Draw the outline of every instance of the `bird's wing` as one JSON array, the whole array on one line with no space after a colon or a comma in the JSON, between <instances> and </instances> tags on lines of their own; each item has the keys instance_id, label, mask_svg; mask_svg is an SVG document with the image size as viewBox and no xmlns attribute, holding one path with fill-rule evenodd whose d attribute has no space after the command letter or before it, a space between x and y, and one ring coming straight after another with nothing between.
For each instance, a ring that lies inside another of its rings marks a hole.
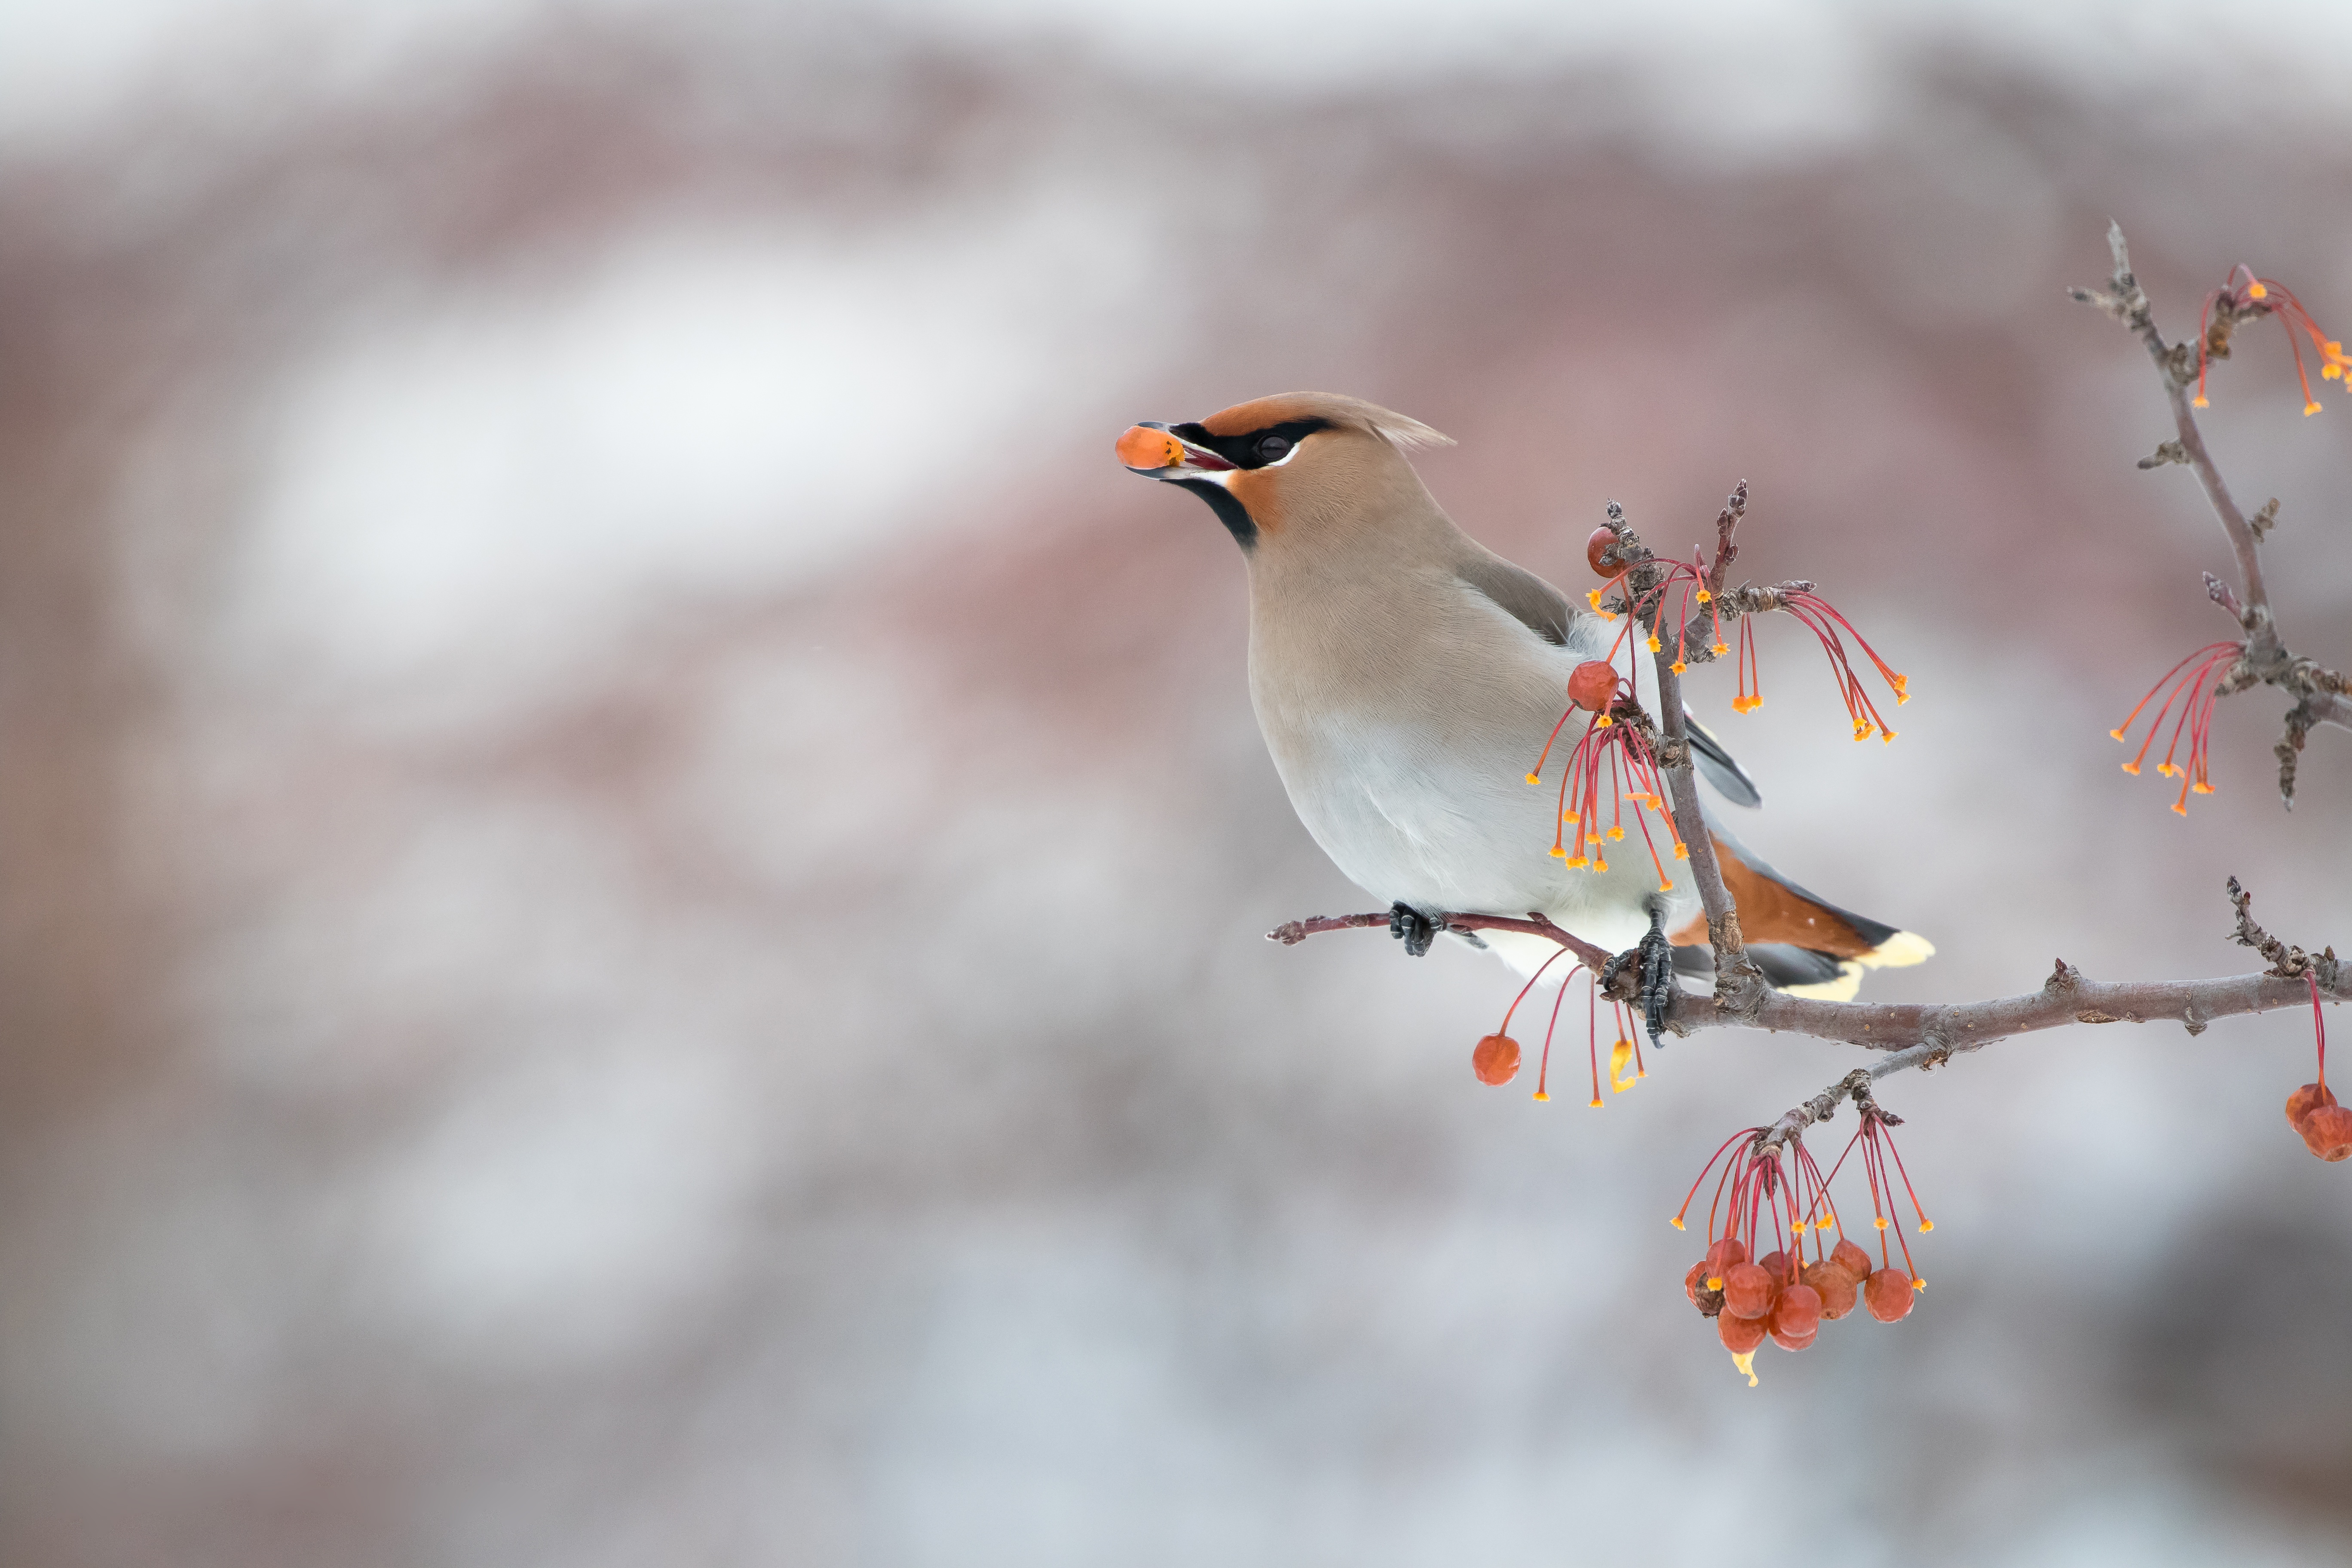
<instances>
[{"instance_id":1,"label":"bird's wing","mask_svg":"<svg viewBox=\"0 0 2352 1568\"><path fill-rule=\"evenodd\" d=\"M1708 824L1722 877L1740 911L1743 933L1760 942L1784 942L1842 958L1860 958L1901 933L1895 927L1833 905L1786 878L1719 826ZM1705 940L1703 921L1700 940Z\"/></svg>"},{"instance_id":2,"label":"bird's wing","mask_svg":"<svg viewBox=\"0 0 2352 1568\"><path fill-rule=\"evenodd\" d=\"M1762 971L1768 982L1777 988L1809 987L1834 984L1843 977L1847 962L1829 954L1783 943L1748 943L1744 950ZM1713 952L1707 945L1678 946L1673 950L1673 963L1677 973L1699 979L1714 978Z\"/></svg>"},{"instance_id":3,"label":"bird's wing","mask_svg":"<svg viewBox=\"0 0 2352 1568\"><path fill-rule=\"evenodd\" d=\"M1553 647L1564 647L1574 611L1564 595L1542 578L1489 552L1481 552L1457 566L1458 577ZM1747 808L1761 806L1760 791L1719 741L1699 723L1685 705L1685 719L1699 772L1727 800Z\"/></svg>"},{"instance_id":4,"label":"bird's wing","mask_svg":"<svg viewBox=\"0 0 2352 1568\"><path fill-rule=\"evenodd\" d=\"M1565 647L1572 612L1566 595L1538 576L1489 552L1483 551L1463 561L1456 568L1460 579L1513 616L1553 647Z\"/></svg>"},{"instance_id":5,"label":"bird's wing","mask_svg":"<svg viewBox=\"0 0 2352 1568\"><path fill-rule=\"evenodd\" d=\"M1865 964L1858 960L1845 959L1785 943L1755 943L1745 945L1746 955L1758 965L1769 985L1791 994L1829 1001L1850 1001L1857 993ZM1678 974L1711 981L1715 973L1711 949L1702 945L1674 948L1674 967Z\"/></svg>"},{"instance_id":6,"label":"bird's wing","mask_svg":"<svg viewBox=\"0 0 2352 1568\"><path fill-rule=\"evenodd\" d=\"M1934 954L1935 947L1923 937L1828 903L1784 877L1711 821L1709 832L1724 883L1738 908L1748 952L1774 987L1797 995L1833 1001L1852 1000L1866 968L1915 965ZM1713 973L1707 925L1703 915L1672 934L1678 973Z\"/></svg>"},{"instance_id":7,"label":"bird's wing","mask_svg":"<svg viewBox=\"0 0 2352 1568\"><path fill-rule=\"evenodd\" d=\"M1697 721L1685 703L1685 713L1686 730L1700 773L1728 802L1748 808L1761 807L1760 791L1719 741Z\"/></svg>"},{"instance_id":8,"label":"bird's wing","mask_svg":"<svg viewBox=\"0 0 2352 1568\"><path fill-rule=\"evenodd\" d=\"M1722 879L1739 912L1743 937L1757 943L1782 943L1869 967L1908 966L1934 954L1933 945L1918 935L1830 903L1786 878L1712 820L1708 827ZM1676 944L1697 945L1709 941L1704 916L1670 936Z\"/></svg>"}]
</instances>

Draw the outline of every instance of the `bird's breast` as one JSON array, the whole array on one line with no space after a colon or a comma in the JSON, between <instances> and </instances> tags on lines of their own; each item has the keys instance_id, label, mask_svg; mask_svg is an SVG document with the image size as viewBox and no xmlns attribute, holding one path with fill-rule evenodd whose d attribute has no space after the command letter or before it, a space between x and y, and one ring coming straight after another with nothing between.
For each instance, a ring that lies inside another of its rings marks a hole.
<instances>
[{"instance_id":1,"label":"bird's breast","mask_svg":"<svg viewBox=\"0 0 2352 1568\"><path fill-rule=\"evenodd\" d=\"M1572 721L1546 765L1540 788L1526 782L1564 707L1564 678L1580 655L1545 644L1511 619L1451 594L1448 583L1406 598L1427 613L1406 613L1375 596L1267 612L1254 605L1250 668L1253 700L1273 760L1304 826L1344 873L1378 898L1427 908L1507 912L1572 910L1592 903L1638 906L1644 889L1568 869L1553 856L1561 766L1582 725Z\"/></svg>"}]
</instances>

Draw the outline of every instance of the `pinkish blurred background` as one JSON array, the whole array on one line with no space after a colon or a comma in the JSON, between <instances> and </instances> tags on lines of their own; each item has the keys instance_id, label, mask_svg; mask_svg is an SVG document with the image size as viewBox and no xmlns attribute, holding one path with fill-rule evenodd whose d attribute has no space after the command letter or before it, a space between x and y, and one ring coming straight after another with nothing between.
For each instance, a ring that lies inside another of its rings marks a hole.
<instances>
[{"instance_id":1,"label":"pinkish blurred background","mask_svg":"<svg viewBox=\"0 0 2352 1568\"><path fill-rule=\"evenodd\" d=\"M2315 737L2291 817L2272 792L2274 695L2224 705L2211 797L2183 822L2104 734L2167 663L2229 630L2197 583L2228 556L2184 472L2133 468L2168 431L2141 351L2062 289L2101 279L2116 216L2174 334L2235 260L2291 281L2325 323L2352 321L2352 21L2331 5L2265 7L1767 5L1607 16L1528 3L795 5L109 0L0 12L0 1561L17 1565L1703 1564L1752 1552L1827 1564L2340 1563L2352 1536L2352 1177L2304 1153L2277 1109L2311 1064L2307 1017L2034 1036L1885 1088L1933 1214L1920 1310L1895 1329L1854 1319L1746 1388L1678 1290L1696 1245L1662 1223L1717 1140L1823 1087L1853 1054L1760 1035L1673 1044L1605 1113L1477 1086L1466 1055L1509 995L1501 968L1457 948L1414 964L1376 933L1269 946L1280 920L1363 906L1292 819L1247 708L1240 563L1205 509L1121 472L1117 433L1297 385L1360 393L1456 436L1421 467L1465 528L1571 589L1606 498L1661 546L1697 542L1733 480L1754 487L1742 571L1814 577L1913 679L1899 745L1855 747L1797 628L1765 628L1766 711L1734 719L1721 669L1694 693L1766 791L1743 835L1828 896L1931 935L1940 956L1867 994L1957 999L2032 988L2059 954L2099 977L2235 972L2223 878L2293 940L2346 942L2352 746ZM2216 384L2209 435L2242 496L2284 500L2272 568L2291 640L2334 664L2350 658L2352 407L2306 420L2278 336L2259 331Z\"/></svg>"}]
</instances>

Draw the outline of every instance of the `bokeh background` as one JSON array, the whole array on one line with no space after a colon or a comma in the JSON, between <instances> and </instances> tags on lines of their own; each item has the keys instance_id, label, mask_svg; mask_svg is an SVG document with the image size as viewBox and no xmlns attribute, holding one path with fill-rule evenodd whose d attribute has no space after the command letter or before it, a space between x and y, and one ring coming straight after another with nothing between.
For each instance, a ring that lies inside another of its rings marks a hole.
<instances>
[{"instance_id":1,"label":"bokeh background","mask_svg":"<svg viewBox=\"0 0 2352 1568\"><path fill-rule=\"evenodd\" d=\"M1801 632L1765 628L1766 710L1738 719L1712 675L1694 697L1764 785L1749 842L1830 897L1931 935L1940 955L1869 994L1956 999L2031 989L2059 955L2100 977L2232 973L2226 875L2291 939L2345 942L2352 745L2316 736L2291 816L2272 789L2274 694L2223 707L2210 797L2182 821L2105 734L2166 664L2230 630L2197 582L2229 559L2184 470L2133 468L2168 432L2141 350L2062 289L2101 279L2114 216L2176 335L2236 260L2292 282L2325 323L2352 322L2352 26L2336 5L1716 5L1674 13L1516 4L572 4L102 0L0 9L0 1561L16 1566L1703 1563L1753 1551L1834 1563L2339 1563L2352 1537L2352 1178L2305 1155L2277 1108L2312 1073L2309 1016L2037 1035L1885 1088L1932 1214L1920 1310L1894 1329L1853 1319L1746 1387L1679 1290L1696 1244L1663 1223L1709 1148L1835 1079L1851 1052L1757 1034L1672 1044L1605 1112L1478 1086L1466 1058L1510 994L1501 968L1459 948L1412 963L1378 933L1271 947L1277 921L1363 906L1294 822L1247 709L1241 564L1206 510L1117 468L1118 430L1300 385L1362 394L1456 436L1423 472L1473 533L1572 589L1606 499L1660 545L1699 541L1735 479L1754 487L1742 571L1815 577L1913 679L1897 745L1853 747ZM2260 330L2216 381L2209 435L2242 497L2282 497L2273 582L2296 647L2347 660L2348 406L2305 420L2284 342Z\"/></svg>"}]
</instances>

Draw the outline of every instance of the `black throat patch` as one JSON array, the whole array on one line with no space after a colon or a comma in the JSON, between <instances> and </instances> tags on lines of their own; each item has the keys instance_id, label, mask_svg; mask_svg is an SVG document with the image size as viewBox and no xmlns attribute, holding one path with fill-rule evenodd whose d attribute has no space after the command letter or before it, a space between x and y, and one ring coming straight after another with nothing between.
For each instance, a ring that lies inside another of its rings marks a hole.
<instances>
[{"instance_id":1,"label":"black throat patch","mask_svg":"<svg viewBox=\"0 0 2352 1568\"><path fill-rule=\"evenodd\" d=\"M1255 548L1259 530L1244 505L1221 484L1205 479L1190 479L1173 482L1205 500L1222 522L1244 550Z\"/></svg>"},{"instance_id":2,"label":"black throat patch","mask_svg":"<svg viewBox=\"0 0 2352 1568\"><path fill-rule=\"evenodd\" d=\"M1192 445L1213 451L1244 470L1262 468L1286 459L1306 436L1329 427L1328 420L1305 417L1234 436L1216 437L1197 421L1171 426L1171 433ZM1239 500L1216 481L1197 479L1174 481L1204 499L1244 550L1254 549L1260 534L1257 526Z\"/></svg>"}]
</instances>

